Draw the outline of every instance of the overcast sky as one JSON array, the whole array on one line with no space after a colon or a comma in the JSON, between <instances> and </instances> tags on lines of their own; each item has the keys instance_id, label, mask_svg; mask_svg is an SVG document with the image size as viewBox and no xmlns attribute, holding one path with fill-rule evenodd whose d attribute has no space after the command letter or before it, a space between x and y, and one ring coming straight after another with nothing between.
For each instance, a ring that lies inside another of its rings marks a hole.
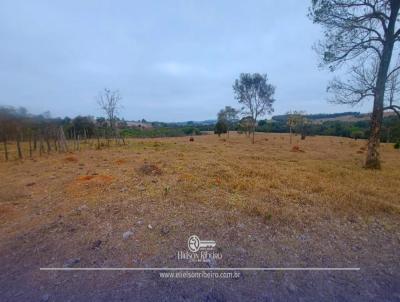
<instances>
[{"instance_id":1,"label":"overcast sky","mask_svg":"<svg viewBox=\"0 0 400 302\"><path fill-rule=\"evenodd\" d=\"M123 97L123 108L120 115L128 120L145 119L149 120L176 121L214 119L218 110L226 105L239 107L233 97L232 84L241 72L267 73L271 84L276 85L276 95L275 114L281 114L291 109L304 110L310 113L349 111L369 111L369 107L350 108L327 103L326 85L333 74L318 68L318 57L311 47L321 35L321 29L306 17L310 0L275 1L271 0L249 1L216 0L148 1L121 1L77 0L53 1L1 0L0 5L0 78L1 88L0 105L25 106L30 112L39 113L49 110L53 116L101 115L94 97L105 87L119 89Z\"/></svg>"}]
</instances>

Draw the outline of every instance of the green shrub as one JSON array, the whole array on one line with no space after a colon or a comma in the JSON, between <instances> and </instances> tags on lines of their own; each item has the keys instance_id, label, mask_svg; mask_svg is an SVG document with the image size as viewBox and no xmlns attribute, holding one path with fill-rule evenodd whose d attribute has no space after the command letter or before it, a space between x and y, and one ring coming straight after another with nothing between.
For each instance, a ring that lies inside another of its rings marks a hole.
<instances>
[{"instance_id":1,"label":"green shrub","mask_svg":"<svg viewBox=\"0 0 400 302\"><path fill-rule=\"evenodd\" d=\"M184 135L199 135L201 134L200 130L194 127L185 127L183 129L182 127L182 131L186 134Z\"/></svg>"},{"instance_id":2,"label":"green shrub","mask_svg":"<svg viewBox=\"0 0 400 302\"><path fill-rule=\"evenodd\" d=\"M400 141L398 141L398 142L394 144L394 148L396 149L400 149Z\"/></svg>"},{"instance_id":3,"label":"green shrub","mask_svg":"<svg viewBox=\"0 0 400 302\"><path fill-rule=\"evenodd\" d=\"M215 126L214 133L214 134L218 134L218 136L219 136L224 133L227 133L228 128L227 123L223 120L218 120Z\"/></svg>"}]
</instances>

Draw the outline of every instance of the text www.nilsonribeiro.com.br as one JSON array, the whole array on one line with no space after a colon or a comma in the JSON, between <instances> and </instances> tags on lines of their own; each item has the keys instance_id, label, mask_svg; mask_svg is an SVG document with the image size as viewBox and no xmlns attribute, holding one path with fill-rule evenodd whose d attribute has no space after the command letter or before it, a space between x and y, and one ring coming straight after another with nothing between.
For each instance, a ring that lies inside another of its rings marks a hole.
<instances>
[{"instance_id":1,"label":"text www.nilsonribeiro.com.br","mask_svg":"<svg viewBox=\"0 0 400 302\"><path fill-rule=\"evenodd\" d=\"M183 271L185 272L177 271L175 272L160 272L159 274L160 278L176 278L189 279L193 278L216 279L236 279L240 277L240 272L207 272L205 271L197 272Z\"/></svg>"}]
</instances>

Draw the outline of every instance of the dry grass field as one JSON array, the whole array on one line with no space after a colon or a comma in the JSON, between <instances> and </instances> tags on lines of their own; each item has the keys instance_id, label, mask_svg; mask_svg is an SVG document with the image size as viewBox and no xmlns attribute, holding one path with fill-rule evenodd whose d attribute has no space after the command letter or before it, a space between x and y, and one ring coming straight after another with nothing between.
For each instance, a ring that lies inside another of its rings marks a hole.
<instances>
[{"instance_id":1,"label":"dry grass field","mask_svg":"<svg viewBox=\"0 0 400 302\"><path fill-rule=\"evenodd\" d=\"M334 137L309 137L303 141L294 136L294 149L289 143L289 135L257 134L254 146L245 135L231 134L229 138L211 135L197 136L192 143L188 137L157 139L130 140L126 146L59 154L0 163L0 283L5 301L78 301L107 301L111 296L122 301L160 300L168 293L174 296L176 301L200 300L213 301L238 300L251 297L254 301L283 301L294 294L302 301L400 301L400 152L391 145L382 145L382 171L370 171L362 168L366 141ZM39 267L62 267L66 265L77 267L180 267L190 265L176 257L178 251L187 249L187 238L194 233L201 238L215 240L223 259L211 265L222 267L360 267L360 271L338 272L244 272L238 280L162 280L155 272L40 272ZM129 230L133 233L124 240L123 234Z\"/></svg>"}]
</instances>

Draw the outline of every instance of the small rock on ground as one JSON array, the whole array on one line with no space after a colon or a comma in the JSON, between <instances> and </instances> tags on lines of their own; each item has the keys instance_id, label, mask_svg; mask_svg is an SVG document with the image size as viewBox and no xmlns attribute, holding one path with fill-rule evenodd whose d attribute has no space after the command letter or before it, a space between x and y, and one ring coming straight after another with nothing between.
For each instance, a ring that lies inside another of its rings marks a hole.
<instances>
[{"instance_id":1,"label":"small rock on ground","mask_svg":"<svg viewBox=\"0 0 400 302\"><path fill-rule=\"evenodd\" d=\"M70 258L72 259L68 259L64 264L63 267L67 268L79 263L80 262L80 258Z\"/></svg>"},{"instance_id":2,"label":"small rock on ground","mask_svg":"<svg viewBox=\"0 0 400 302\"><path fill-rule=\"evenodd\" d=\"M123 239L126 240L130 238L133 234L133 232L129 230L129 231L124 232L123 235Z\"/></svg>"}]
</instances>

